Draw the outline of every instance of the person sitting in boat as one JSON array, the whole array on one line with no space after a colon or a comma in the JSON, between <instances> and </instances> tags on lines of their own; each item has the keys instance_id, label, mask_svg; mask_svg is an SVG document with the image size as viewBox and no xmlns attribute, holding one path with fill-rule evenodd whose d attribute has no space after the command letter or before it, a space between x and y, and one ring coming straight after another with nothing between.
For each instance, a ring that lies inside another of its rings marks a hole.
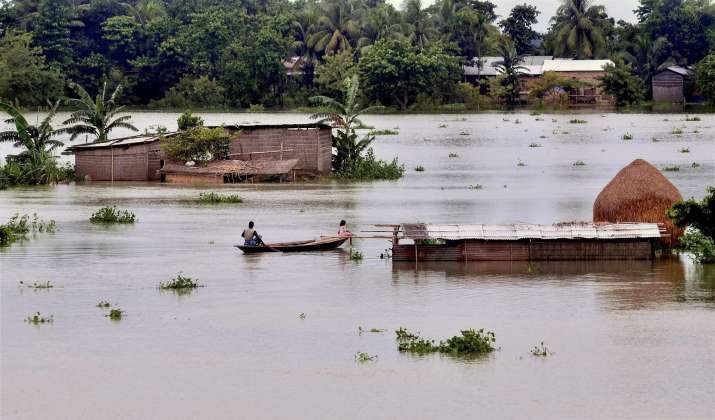
<instances>
[{"instance_id":1,"label":"person sitting in boat","mask_svg":"<svg viewBox=\"0 0 715 420\"><path fill-rule=\"evenodd\" d=\"M345 220L341 220L339 225L339 229L337 235L337 236L342 237L351 237L354 235L347 229L347 224Z\"/></svg>"},{"instance_id":2,"label":"person sitting in boat","mask_svg":"<svg viewBox=\"0 0 715 420\"><path fill-rule=\"evenodd\" d=\"M260 246L263 242L260 236L254 228L254 222L250 221L247 229L244 229L241 236L244 238L244 246Z\"/></svg>"}]
</instances>

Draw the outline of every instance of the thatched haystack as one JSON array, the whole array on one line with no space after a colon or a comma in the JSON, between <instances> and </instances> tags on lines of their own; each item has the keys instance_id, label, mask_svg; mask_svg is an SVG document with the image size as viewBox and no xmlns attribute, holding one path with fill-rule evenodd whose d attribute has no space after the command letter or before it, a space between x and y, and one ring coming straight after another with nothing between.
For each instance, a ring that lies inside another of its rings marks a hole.
<instances>
[{"instance_id":1,"label":"thatched haystack","mask_svg":"<svg viewBox=\"0 0 715 420\"><path fill-rule=\"evenodd\" d=\"M683 233L683 229L676 227L665 213L676 201L682 200L682 196L674 185L656 168L645 160L636 159L618 172L616 176L606 185L595 200L593 208L593 222L638 222L663 223L671 236L666 242L669 245L674 245L677 240Z\"/></svg>"}]
</instances>

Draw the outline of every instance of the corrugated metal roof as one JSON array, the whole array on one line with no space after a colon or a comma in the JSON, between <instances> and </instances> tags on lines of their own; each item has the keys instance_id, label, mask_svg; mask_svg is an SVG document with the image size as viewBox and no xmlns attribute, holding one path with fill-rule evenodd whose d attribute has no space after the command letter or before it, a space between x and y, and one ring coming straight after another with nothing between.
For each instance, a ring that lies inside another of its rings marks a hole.
<instances>
[{"instance_id":1,"label":"corrugated metal roof","mask_svg":"<svg viewBox=\"0 0 715 420\"><path fill-rule=\"evenodd\" d=\"M660 238L661 234L658 224L652 223L574 223L547 225L515 224L487 225L483 224L467 225L445 225L423 224L401 224L402 237L409 239L433 239L456 240L472 239L495 240L550 239L621 239L644 238Z\"/></svg>"},{"instance_id":2,"label":"corrugated metal roof","mask_svg":"<svg viewBox=\"0 0 715 420\"><path fill-rule=\"evenodd\" d=\"M686 68L679 66L670 66L657 73L661 73L664 71L670 71L681 75L687 77L692 75L693 71L687 68Z\"/></svg>"},{"instance_id":3,"label":"corrugated metal roof","mask_svg":"<svg viewBox=\"0 0 715 420\"><path fill-rule=\"evenodd\" d=\"M290 129L292 128L299 129L322 128L331 128L330 124L312 122L310 123L299 123L277 124L255 123L242 123L223 125L224 128L237 130L244 129L269 128L286 128ZM209 128L216 128L222 126L213 126Z\"/></svg>"},{"instance_id":4,"label":"corrugated metal roof","mask_svg":"<svg viewBox=\"0 0 715 420\"><path fill-rule=\"evenodd\" d=\"M148 143L157 141L161 138L156 135L140 135L142 136L137 136L115 139L102 142L95 142L70 146L62 153L73 152L79 150L83 150L105 148L125 147L133 145ZM162 135L165 137L170 137L178 133L167 133Z\"/></svg>"},{"instance_id":5,"label":"corrugated metal roof","mask_svg":"<svg viewBox=\"0 0 715 420\"><path fill-rule=\"evenodd\" d=\"M579 72L602 71L607 64L615 64L610 60L583 60L561 59L555 59L553 60L546 60L543 64L543 72L549 71L564 72Z\"/></svg>"}]
</instances>

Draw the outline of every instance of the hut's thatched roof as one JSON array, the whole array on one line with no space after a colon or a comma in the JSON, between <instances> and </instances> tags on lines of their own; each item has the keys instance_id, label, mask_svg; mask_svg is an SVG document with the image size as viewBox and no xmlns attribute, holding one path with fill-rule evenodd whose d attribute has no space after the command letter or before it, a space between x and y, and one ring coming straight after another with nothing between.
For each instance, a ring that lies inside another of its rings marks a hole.
<instances>
[{"instance_id":1,"label":"hut's thatched roof","mask_svg":"<svg viewBox=\"0 0 715 420\"><path fill-rule=\"evenodd\" d=\"M663 223L671 236L669 243L673 244L682 233L682 229L675 227L665 212L676 202L682 200L682 196L674 185L656 168L645 160L636 159L618 172L614 178L606 185L595 200L593 208L593 222L638 222Z\"/></svg>"}]
</instances>

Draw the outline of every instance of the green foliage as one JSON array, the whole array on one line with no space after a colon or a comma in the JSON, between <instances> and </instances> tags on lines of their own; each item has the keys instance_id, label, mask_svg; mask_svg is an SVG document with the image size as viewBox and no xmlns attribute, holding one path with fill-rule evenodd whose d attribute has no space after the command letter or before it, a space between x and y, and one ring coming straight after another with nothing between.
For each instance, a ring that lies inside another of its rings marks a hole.
<instances>
[{"instance_id":1,"label":"green foliage","mask_svg":"<svg viewBox=\"0 0 715 420\"><path fill-rule=\"evenodd\" d=\"M352 50L347 49L336 54L325 56L323 62L318 64L315 71L316 77L315 82L328 96L339 97L343 94L344 80L352 78L357 72L357 65L354 59L354 54Z\"/></svg>"},{"instance_id":2,"label":"green foliage","mask_svg":"<svg viewBox=\"0 0 715 420\"><path fill-rule=\"evenodd\" d=\"M449 158L457 158L460 156L456 153L452 152L451 151L448 155Z\"/></svg>"},{"instance_id":3,"label":"green foliage","mask_svg":"<svg viewBox=\"0 0 715 420\"><path fill-rule=\"evenodd\" d=\"M671 132L671 134L678 135L679 135L683 134L683 130L679 128L674 128Z\"/></svg>"},{"instance_id":4,"label":"green foliage","mask_svg":"<svg viewBox=\"0 0 715 420\"><path fill-rule=\"evenodd\" d=\"M120 210L115 206L110 207L106 206L101 208L91 215L90 222L96 224L133 224L136 220L135 214L127 210Z\"/></svg>"},{"instance_id":5,"label":"green foliage","mask_svg":"<svg viewBox=\"0 0 715 420\"><path fill-rule=\"evenodd\" d=\"M193 77L187 76L182 78L178 83L170 88L166 93L163 99L153 102L152 105L156 106L172 108L222 108L226 106L227 100L225 96L225 89L215 80L205 76Z\"/></svg>"},{"instance_id":6,"label":"green foliage","mask_svg":"<svg viewBox=\"0 0 715 420\"><path fill-rule=\"evenodd\" d=\"M679 166L675 165L668 165L670 166L665 166L663 169L663 171L670 172L675 172L680 171L680 170Z\"/></svg>"},{"instance_id":7,"label":"green foliage","mask_svg":"<svg viewBox=\"0 0 715 420\"><path fill-rule=\"evenodd\" d=\"M371 135L376 136L395 135L398 135L400 131L388 129L383 129L381 130L372 130L368 133Z\"/></svg>"},{"instance_id":8,"label":"green foliage","mask_svg":"<svg viewBox=\"0 0 715 420\"><path fill-rule=\"evenodd\" d=\"M40 48L33 47L31 33L18 34L10 30L6 30L0 41L0 98L10 101L15 104L26 106L43 106L47 104L48 98L55 100L61 97L63 93L64 80L58 71L48 66Z\"/></svg>"},{"instance_id":9,"label":"green foliage","mask_svg":"<svg viewBox=\"0 0 715 420\"><path fill-rule=\"evenodd\" d=\"M414 334L401 328L397 332L398 350L402 352L409 352L419 354L424 354L437 352L444 353L456 356L462 356L486 354L495 350L495 333L481 329L477 330L471 329L461 331L461 336L454 336L446 340L435 344L434 340L420 338L418 334Z\"/></svg>"},{"instance_id":10,"label":"green foliage","mask_svg":"<svg viewBox=\"0 0 715 420\"><path fill-rule=\"evenodd\" d=\"M708 98L711 103L715 104L715 53L711 53L704 57L695 67L697 83L701 92L704 97Z\"/></svg>"},{"instance_id":11,"label":"green foliage","mask_svg":"<svg viewBox=\"0 0 715 420\"><path fill-rule=\"evenodd\" d=\"M574 118L575 119L570 119L569 122L571 124L583 124L587 123L587 121L582 119Z\"/></svg>"},{"instance_id":12,"label":"green foliage","mask_svg":"<svg viewBox=\"0 0 715 420\"><path fill-rule=\"evenodd\" d=\"M521 88L521 82L520 75L527 69L520 65L522 59L518 54L513 42L507 38L500 42L498 50L501 60L497 66L498 71L500 72L499 76L495 78L495 82L501 88L492 93L493 95L504 100L509 105L513 105L518 101Z\"/></svg>"},{"instance_id":13,"label":"green foliage","mask_svg":"<svg viewBox=\"0 0 715 420\"><path fill-rule=\"evenodd\" d=\"M532 347L530 351L532 355L539 357L545 357L553 354L553 352L545 345L543 341L538 345L533 347Z\"/></svg>"},{"instance_id":14,"label":"green foliage","mask_svg":"<svg viewBox=\"0 0 715 420\"><path fill-rule=\"evenodd\" d=\"M478 86L476 87L470 83L460 82L456 84L454 96L457 101L464 104L465 110L478 110L485 105L486 99L480 94ZM439 126L443 128L447 126L443 124Z\"/></svg>"},{"instance_id":15,"label":"green foliage","mask_svg":"<svg viewBox=\"0 0 715 420\"><path fill-rule=\"evenodd\" d=\"M577 160L577 161L573 163L573 166L586 166L586 163L585 162L581 160Z\"/></svg>"},{"instance_id":16,"label":"green foliage","mask_svg":"<svg viewBox=\"0 0 715 420\"><path fill-rule=\"evenodd\" d=\"M644 91L643 80L633 73L631 66L618 62L615 66L610 64L605 67L605 74L599 78L601 82L604 92L615 97L616 103L619 106L632 105L637 104L642 100Z\"/></svg>"},{"instance_id":17,"label":"green foliage","mask_svg":"<svg viewBox=\"0 0 715 420\"><path fill-rule=\"evenodd\" d=\"M189 277L185 276L184 277L180 271L177 276L166 282L161 282L158 287L163 290L188 291L192 290L199 287L204 287L198 283L198 279L195 280Z\"/></svg>"},{"instance_id":18,"label":"green foliage","mask_svg":"<svg viewBox=\"0 0 715 420\"><path fill-rule=\"evenodd\" d=\"M53 323L54 320L53 315L46 316L42 316L40 312L36 312L36 313L32 315L27 317L25 320L25 322L36 325L48 323Z\"/></svg>"},{"instance_id":19,"label":"green foliage","mask_svg":"<svg viewBox=\"0 0 715 420\"><path fill-rule=\"evenodd\" d=\"M100 308L108 308L111 306L110 302L105 300L102 300L98 302L96 306Z\"/></svg>"},{"instance_id":20,"label":"green foliage","mask_svg":"<svg viewBox=\"0 0 715 420\"><path fill-rule=\"evenodd\" d=\"M101 92L97 94L94 101L83 87L75 83L70 83L69 86L79 98L71 98L66 101L68 105L78 108L78 110L72 112L69 118L62 123L69 126L62 131L72 134L70 140L73 140L80 135L87 134L94 136L97 141L108 141L110 132L118 128L139 131L136 127L130 123L131 115L125 115L119 116L125 107L118 104L122 93L122 86L118 85L108 98L107 95L107 82L104 82Z\"/></svg>"},{"instance_id":21,"label":"green foliage","mask_svg":"<svg viewBox=\"0 0 715 420\"><path fill-rule=\"evenodd\" d=\"M469 185L468 189L469 188L471 190L482 190L484 188L483 185L479 184L475 184L473 185Z\"/></svg>"},{"instance_id":22,"label":"green foliage","mask_svg":"<svg viewBox=\"0 0 715 420\"><path fill-rule=\"evenodd\" d=\"M28 288L35 289L49 289L54 288L54 286L49 280L45 282L34 282L30 285L25 286ZM24 285L24 284L21 280L20 285Z\"/></svg>"},{"instance_id":23,"label":"green foliage","mask_svg":"<svg viewBox=\"0 0 715 420\"><path fill-rule=\"evenodd\" d=\"M538 22L537 18L540 13L535 6L524 4L514 7L507 18L498 23L506 35L507 35L514 41L516 49L519 54L524 54L529 53L534 49L531 45L531 41L538 36L538 33L532 29L532 26Z\"/></svg>"},{"instance_id":24,"label":"green foliage","mask_svg":"<svg viewBox=\"0 0 715 420\"><path fill-rule=\"evenodd\" d=\"M109 313L105 316L109 318L111 320L116 321L121 320L125 312L119 308L112 308Z\"/></svg>"},{"instance_id":25,"label":"green foliage","mask_svg":"<svg viewBox=\"0 0 715 420\"><path fill-rule=\"evenodd\" d=\"M162 149L168 157L183 162L192 161L199 165L208 163L209 161L228 158L231 137L222 127L212 128L198 127L190 128L175 135L163 138L162 141Z\"/></svg>"},{"instance_id":26,"label":"green foliage","mask_svg":"<svg viewBox=\"0 0 715 420\"><path fill-rule=\"evenodd\" d=\"M558 8L555 16L551 18L552 25L547 36L556 57L572 57L578 59L591 59L604 57L606 53L606 32L609 26L604 5L593 5L592 0L562 0L562 5Z\"/></svg>"},{"instance_id":27,"label":"green foliage","mask_svg":"<svg viewBox=\"0 0 715 420\"><path fill-rule=\"evenodd\" d=\"M715 242L712 237L706 235L697 229L689 228L679 240L679 245L682 250L692 255L693 259L697 262L702 264L711 263L715 263Z\"/></svg>"},{"instance_id":28,"label":"green foliage","mask_svg":"<svg viewBox=\"0 0 715 420\"><path fill-rule=\"evenodd\" d=\"M626 133L622 135L622 140L632 140L634 138L633 134L629 133Z\"/></svg>"},{"instance_id":29,"label":"green foliage","mask_svg":"<svg viewBox=\"0 0 715 420\"><path fill-rule=\"evenodd\" d=\"M199 116L194 116L190 111L186 111L182 114L181 114L177 120L178 129L182 132L191 128L202 126L204 125L203 119Z\"/></svg>"},{"instance_id":30,"label":"green foliage","mask_svg":"<svg viewBox=\"0 0 715 420\"><path fill-rule=\"evenodd\" d=\"M397 157L389 162L377 159L372 148L369 148L363 157L355 161L351 165L340 170L334 171L333 175L338 179L358 181L379 180L396 180L401 178L404 174L405 170L404 165L400 164Z\"/></svg>"},{"instance_id":31,"label":"green foliage","mask_svg":"<svg viewBox=\"0 0 715 420\"><path fill-rule=\"evenodd\" d=\"M357 352L355 355L355 360L360 363L362 363L377 360L377 355L371 355L365 352Z\"/></svg>"},{"instance_id":32,"label":"green foliage","mask_svg":"<svg viewBox=\"0 0 715 420\"><path fill-rule=\"evenodd\" d=\"M349 252L349 260L358 262L363 260L363 255L360 251L350 247Z\"/></svg>"},{"instance_id":33,"label":"green foliage","mask_svg":"<svg viewBox=\"0 0 715 420\"><path fill-rule=\"evenodd\" d=\"M45 221L39 218L36 213L32 215L32 219L27 213L21 216L17 212L4 224L0 225L0 247L8 246L18 241L26 240L29 234L46 233L55 233L57 229L56 224L54 220Z\"/></svg>"},{"instance_id":34,"label":"green foliage","mask_svg":"<svg viewBox=\"0 0 715 420\"><path fill-rule=\"evenodd\" d=\"M418 165L413 169L417 172L424 172L425 170L424 166L420 165Z\"/></svg>"},{"instance_id":35,"label":"green foliage","mask_svg":"<svg viewBox=\"0 0 715 420\"><path fill-rule=\"evenodd\" d=\"M675 203L668 212L668 216L673 220L674 224L680 227L690 226L698 230L711 238L715 239L715 187L711 186L706 188L706 196L699 202L693 198Z\"/></svg>"},{"instance_id":36,"label":"green foliage","mask_svg":"<svg viewBox=\"0 0 715 420\"><path fill-rule=\"evenodd\" d=\"M436 45L423 49L416 47L405 41L383 39L371 46L362 56L358 64L358 70L365 94L371 101L388 105L396 104L403 110L408 108L416 99L419 93L425 94L438 99L448 96L453 90L455 84L459 79L461 70L458 62L455 57L450 55L442 48Z\"/></svg>"},{"instance_id":37,"label":"green foliage","mask_svg":"<svg viewBox=\"0 0 715 420\"><path fill-rule=\"evenodd\" d=\"M201 203L210 204L237 203L242 203L243 199L239 196L235 194L221 194L213 192L203 192L199 194L199 199L197 200Z\"/></svg>"}]
</instances>

